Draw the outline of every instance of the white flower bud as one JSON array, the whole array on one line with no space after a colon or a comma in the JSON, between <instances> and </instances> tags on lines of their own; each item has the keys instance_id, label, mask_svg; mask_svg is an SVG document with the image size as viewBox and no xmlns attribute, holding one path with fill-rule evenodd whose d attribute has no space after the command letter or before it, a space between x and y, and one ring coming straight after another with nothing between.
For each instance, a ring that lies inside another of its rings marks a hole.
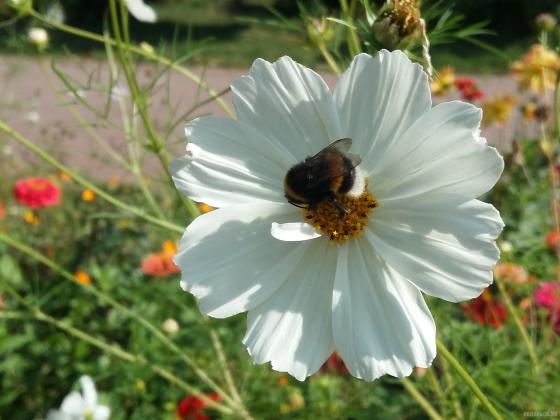
<instances>
[{"instance_id":1,"label":"white flower bud","mask_svg":"<svg viewBox=\"0 0 560 420\"><path fill-rule=\"evenodd\" d=\"M173 335L176 334L179 330L179 325L175 319L169 318L164 321L162 328L167 334Z\"/></svg>"}]
</instances>

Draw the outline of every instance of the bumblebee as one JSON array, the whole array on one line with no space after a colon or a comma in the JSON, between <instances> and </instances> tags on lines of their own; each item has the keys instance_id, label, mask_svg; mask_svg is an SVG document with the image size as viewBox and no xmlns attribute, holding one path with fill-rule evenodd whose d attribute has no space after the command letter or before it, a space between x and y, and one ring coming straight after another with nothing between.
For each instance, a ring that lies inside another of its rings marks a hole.
<instances>
[{"instance_id":1,"label":"bumblebee","mask_svg":"<svg viewBox=\"0 0 560 420\"><path fill-rule=\"evenodd\" d=\"M352 191L356 183L356 167L360 164L361 160L359 156L348 153L352 143L351 138L344 138L335 141L314 155L295 165L289 169L284 179L284 186L285 196L290 204L298 207L315 209L319 203L326 201L330 202L344 215L349 211L336 199L341 195L347 194ZM364 190L362 188L358 195ZM359 183L364 183L362 179Z\"/></svg>"}]
</instances>

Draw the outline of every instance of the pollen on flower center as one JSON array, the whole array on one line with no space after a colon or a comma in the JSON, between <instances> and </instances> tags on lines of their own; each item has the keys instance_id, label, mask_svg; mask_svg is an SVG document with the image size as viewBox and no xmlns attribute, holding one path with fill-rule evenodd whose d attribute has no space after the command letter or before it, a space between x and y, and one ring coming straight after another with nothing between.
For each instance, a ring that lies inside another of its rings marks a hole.
<instances>
[{"instance_id":1,"label":"pollen on flower center","mask_svg":"<svg viewBox=\"0 0 560 420\"><path fill-rule=\"evenodd\" d=\"M366 188L360 197L353 197L346 195L341 195L336 197L337 201L347 210L347 213L341 213L340 209L331 202L326 200L319 203L314 209L306 208L303 209L304 217L307 222L315 227L317 231L327 236L332 243L342 243L359 236L363 233L364 228L368 225L371 212L373 208L378 207L378 202L370 192Z\"/></svg>"}]
</instances>

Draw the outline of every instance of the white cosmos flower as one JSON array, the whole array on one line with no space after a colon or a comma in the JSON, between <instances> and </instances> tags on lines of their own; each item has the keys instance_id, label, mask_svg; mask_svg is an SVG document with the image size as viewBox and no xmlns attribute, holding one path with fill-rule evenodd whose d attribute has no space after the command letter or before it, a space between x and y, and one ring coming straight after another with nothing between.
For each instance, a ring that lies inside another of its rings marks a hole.
<instances>
[{"instance_id":1,"label":"white cosmos flower","mask_svg":"<svg viewBox=\"0 0 560 420\"><path fill-rule=\"evenodd\" d=\"M287 372L301 380L317 371L335 349L353 375L370 381L385 374L401 377L410 374L414 366L429 367L436 354L435 325L421 292L454 302L477 297L492 281L492 268L500 255L494 241L504 225L495 207L475 199L493 187L503 170L503 158L480 137L481 110L468 103L453 101L432 107L428 77L400 51L382 51L374 57L360 53L338 81L333 93L318 74L285 57L273 63L257 59L248 74L231 85L238 119L213 116L198 118L187 125L187 154L170 165L177 188L193 199L220 208L195 219L187 228L175 259L182 272L182 287L197 297L202 313L221 318L248 311L248 328L243 341L255 363L271 362L274 369ZM323 149L334 140L347 137L353 140L351 152L362 157L359 169L368 179L367 189L377 202L361 235L339 244L304 222L303 210L287 203L282 180L290 167Z\"/></svg>"},{"instance_id":2,"label":"white cosmos flower","mask_svg":"<svg viewBox=\"0 0 560 420\"><path fill-rule=\"evenodd\" d=\"M105 420L109 419L110 413L110 409L106 406L97 404L97 393L94 384L90 376L81 376L80 381L82 392L81 394L75 390L65 397L59 410L51 410L47 416L47 420Z\"/></svg>"},{"instance_id":3,"label":"white cosmos flower","mask_svg":"<svg viewBox=\"0 0 560 420\"><path fill-rule=\"evenodd\" d=\"M138 20L149 23L155 23L157 20L157 16L153 8L149 6L142 0L124 0L129 12Z\"/></svg>"}]
</instances>

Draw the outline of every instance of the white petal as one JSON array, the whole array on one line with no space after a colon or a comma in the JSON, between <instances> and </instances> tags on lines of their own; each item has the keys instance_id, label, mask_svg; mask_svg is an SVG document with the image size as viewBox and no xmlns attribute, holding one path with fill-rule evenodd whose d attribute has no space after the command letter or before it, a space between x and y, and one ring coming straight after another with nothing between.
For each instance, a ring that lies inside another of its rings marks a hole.
<instances>
[{"instance_id":1,"label":"white petal","mask_svg":"<svg viewBox=\"0 0 560 420\"><path fill-rule=\"evenodd\" d=\"M317 232L313 226L307 223L283 223L285 224L272 223L271 230L271 235L275 238L282 241L303 241L317 238L323 235Z\"/></svg>"},{"instance_id":2,"label":"white petal","mask_svg":"<svg viewBox=\"0 0 560 420\"><path fill-rule=\"evenodd\" d=\"M283 189L283 179L292 162L277 148L256 131L237 121L226 117L203 117L190 122L186 128L186 134L189 141L187 148L187 155L174 161L169 167L177 188L195 201L201 201L215 207L223 207L228 205L259 201L286 202Z\"/></svg>"},{"instance_id":3,"label":"white petal","mask_svg":"<svg viewBox=\"0 0 560 420\"><path fill-rule=\"evenodd\" d=\"M301 261L293 266L293 273L273 295L260 305L249 311L247 332L243 341L256 364L271 361L273 370L287 372L300 381L318 370L333 351L333 343L331 321L331 301L336 259L336 247L324 240L312 241Z\"/></svg>"},{"instance_id":4,"label":"white petal","mask_svg":"<svg viewBox=\"0 0 560 420\"><path fill-rule=\"evenodd\" d=\"M295 243L279 241L271 236L270 227L273 222L295 220L300 217L300 210L288 204L264 204L258 203L225 207L200 216L189 225L180 243L180 250L173 260L182 269L182 287L197 297L202 312L214 317L227 317L251 309L269 297L286 279L301 259L310 242Z\"/></svg>"},{"instance_id":5,"label":"white petal","mask_svg":"<svg viewBox=\"0 0 560 420\"><path fill-rule=\"evenodd\" d=\"M288 57L283 57L272 64L262 59L257 59L253 64L249 75L241 77L232 84L233 99L238 119L255 128L268 138L276 142L280 148L293 157L294 164L302 160L307 156L315 154L335 140L343 137L333 99L325 82L317 73L298 64Z\"/></svg>"},{"instance_id":6,"label":"white petal","mask_svg":"<svg viewBox=\"0 0 560 420\"><path fill-rule=\"evenodd\" d=\"M46 420L75 420L75 418L69 414L66 413L60 410L50 410L47 415Z\"/></svg>"},{"instance_id":7,"label":"white petal","mask_svg":"<svg viewBox=\"0 0 560 420\"><path fill-rule=\"evenodd\" d=\"M65 397L61 405L60 410L65 413L74 416L82 416L84 411L88 405L80 393L76 391L72 391L70 394Z\"/></svg>"},{"instance_id":8,"label":"white petal","mask_svg":"<svg viewBox=\"0 0 560 420\"><path fill-rule=\"evenodd\" d=\"M85 375L80 378L80 382L84 399L88 407L92 408L96 405L97 399L97 393L93 382L90 376Z\"/></svg>"},{"instance_id":9,"label":"white petal","mask_svg":"<svg viewBox=\"0 0 560 420\"><path fill-rule=\"evenodd\" d=\"M110 410L107 406L99 405L94 408L93 415L93 420L105 420L109 419L110 415Z\"/></svg>"},{"instance_id":10,"label":"white petal","mask_svg":"<svg viewBox=\"0 0 560 420\"><path fill-rule=\"evenodd\" d=\"M130 13L137 19L141 21L149 23L153 23L157 21L157 16L153 8L145 4L143 0L125 0L125 3Z\"/></svg>"},{"instance_id":11,"label":"white petal","mask_svg":"<svg viewBox=\"0 0 560 420\"><path fill-rule=\"evenodd\" d=\"M457 206L432 210L408 208L397 209L381 207L375 210L370 223L370 230L366 234L378 254L390 265L426 293L453 302L469 299L478 296L492 281L492 269L499 258L499 251L494 242L504 225L498 213L493 206L474 199Z\"/></svg>"},{"instance_id":12,"label":"white petal","mask_svg":"<svg viewBox=\"0 0 560 420\"><path fill-rule=\"evenodd\" d=\"M353 139L352 151L362 157L362 166L368 173L383 160L386 153L412 123L431 108L431 95L427 77L420 65L412 63L401 51L390 52L383 50L373 57L366 54L359 54L340 78L334 91L334 95L344 136Z\"/></svg>"},{"instance_id":13,"label":"white petal","mask_svg":"<svg viewBox=\"0 0 560 420\"><path fill-rule=\"evenodd\" d=\"M406 199L416 201L418 197L424 196L431 197L435 200L448 200L444 197L452 195L461 196L463 201L475 198L486 192L494 186L503 170L503 159L494 148L487 146L485 139L480 137L481 110L467 103L455 101L439 104L415 122L391 150L380 165L370 174L370 184L373 192L379 200L382 206L396 208L401 206Z\"/></svg>"},{"instance_id":14,"label":"white petal","mask_svg":"<svg viewBox=\"0 0 560 420\"><path fill-rule=\"evenodd\" d=\"M429 367L436 354L435 333L435 324L421 294L417 288L385 264L376 254L363 237L349 242L340 247L334 288L333 305L333 327L336 349L353 376L371 381L385 374L400 377L409 375L415 366Z\"/></svg>"}]
</instances>

